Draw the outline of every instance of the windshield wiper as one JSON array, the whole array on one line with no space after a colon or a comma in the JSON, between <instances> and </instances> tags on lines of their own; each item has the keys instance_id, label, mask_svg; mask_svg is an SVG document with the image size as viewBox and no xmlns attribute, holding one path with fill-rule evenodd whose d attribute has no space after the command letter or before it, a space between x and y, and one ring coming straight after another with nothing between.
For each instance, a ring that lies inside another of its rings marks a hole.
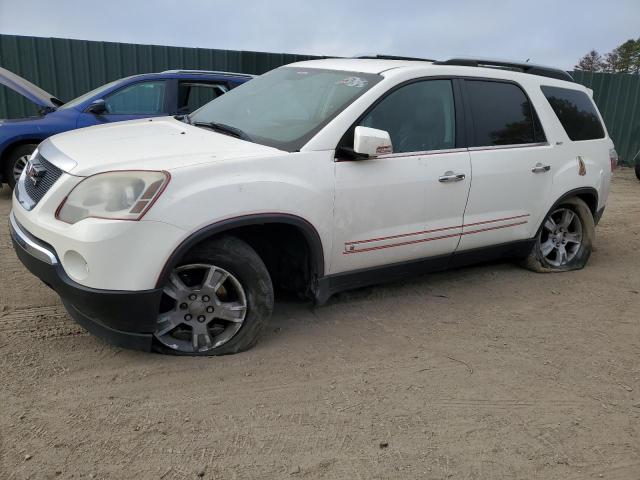
<instances>
[{"instance_id":1,"label":"windshield wiper","mask_svg":"<svg viewBox=\"0 0 640 480\"><path fill-rule=\"evenodd\" d=\"M193 125L208 128L217 132L232 136L247 141L252 142L252 139L242 130L232 126L221 123L213 122L194 122Z\"/></svg>"}]
</instances>

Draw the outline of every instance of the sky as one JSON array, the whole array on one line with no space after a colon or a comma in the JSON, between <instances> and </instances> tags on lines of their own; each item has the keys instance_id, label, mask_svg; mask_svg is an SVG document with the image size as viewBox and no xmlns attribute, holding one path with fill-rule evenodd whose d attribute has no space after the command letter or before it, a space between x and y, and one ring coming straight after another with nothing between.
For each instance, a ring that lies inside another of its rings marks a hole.
<instances>
[{"instance_id":1,"label":"sky","mask_svg":"<svg viewBox=\"0 0 640 480\"><path fill-rule=\"evenodd\" d=\"M368 0L326 0L311 2L300 0L244 1L179 0L0 0L0 33L21 35L209 48L342 56L383 54L444 59L459 56L470 56L519 60L571 69L580 57L593 48L605 54L628 39L640 37L640 0L585 0L579 1L453 0L445 1Z\"/></svg>"}]
</instances>

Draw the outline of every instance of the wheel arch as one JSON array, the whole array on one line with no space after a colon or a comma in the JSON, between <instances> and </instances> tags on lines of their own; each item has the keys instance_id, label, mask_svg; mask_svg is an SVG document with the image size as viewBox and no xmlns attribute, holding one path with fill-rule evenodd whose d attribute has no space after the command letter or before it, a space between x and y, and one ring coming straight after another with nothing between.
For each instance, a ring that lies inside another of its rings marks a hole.
<instances>
[{"instance_id":1,"label":"wheel arch","mask_svg":"<svg viewBox=\"0 0 640 480\"><path fill-rule=\"evenodd\" d=\"M18 147L29 144L39 144L45 139L38 137L26 137L24 138L17 139L9 143L5 144L0 152L0 162L4 162L9 154Z\"/></svg>"},{"instance_id":2,"label":"wheel arch","mask_svg":"<svg viewBox=\"0 0 640 480\"><path fill-rule=\"evenodd\" d=\"M43 141L43 138L37 137L26 137L17 139L7 144L3 145L2 149L0 152L0 180L7 181L2 177L6 167L6 163L10 154L17 148L24 145L33 144L37 145Z\"/></svg>"},{"instance_id":3,"label":"wheel arch","mask_svg":"<svg viewBox=\"0 0 640 480\"><path fill-rule=\"evenodd\" d=\"M585 202L589 208L595 220L597 217L599 197L596 189L592 187L581 187L579 188L573 189L565 193L556 200L547 211L541 220L537 230L536 231L536 235L538 234L547 216L563 202L571 198L579 198Z\"/></svg>"},{"instance_id":4,"label":"wheel arch","mask_svg":"<svg viewBox=\"0 0 640 480\"><path fill-rule=\"evenodd\" d=\"M583 187L574 189L566 193L557 200L552 207L552 209L556 207L561 203L566 200L573 197L577 197L584 201L587 205L594 216L597 212L598 209L599 197L598 193L596 189L592 187Z\"/></svg>"},{"instance_id":5,"label":"wheel arch","mask_svg":"<svg viewBox=\"0 0 640 480\"><path fill-rule=\"evenodd\" d=\"M166 281L170 273L184 255L198 244L219 235L247 227L286 225L295 229L301 234L307 245L310 257L311 281L324 276L324 251L321 238L315 227L309 222L303 218L295 215L279 213L266 213L262 214L254 214L236 217L211 224L204 227L190 235L172 252L161 271L156 284L159 289Z\"/></svg>"}]
</instances>

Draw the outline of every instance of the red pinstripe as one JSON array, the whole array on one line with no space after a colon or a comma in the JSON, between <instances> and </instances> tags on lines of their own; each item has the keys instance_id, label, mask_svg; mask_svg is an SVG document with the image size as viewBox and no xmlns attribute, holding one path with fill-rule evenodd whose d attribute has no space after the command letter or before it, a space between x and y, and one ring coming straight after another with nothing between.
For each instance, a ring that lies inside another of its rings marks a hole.
<instances>
[{"instance_id":1,"label":"red pinstripe","mask_svg":"<svg viewBox=\"0 0 640 480\"><path fill-rule=\"evenodd\" d=\"M462 225L458 226L446 227L436 229L420 231L411 233L399 234L391 236L377 238L365 240L346 242L347 245L366 243L405 237L436 232L449 230L458 228L462 228Z\"/></svg>"},{"instance_id":2,"label":"red pinstripe","mask_svg":"<svg viewBox=\"0 0 640 480\"><path fill-rule=\"evenodd\" d=\"M457 233L455 234L445 235L436 237L432 237L427 239L420 239L388 245L379 246L364 248L356 250L346 251L342 253L348 254L364 252L381 249L407 245L425 242L442 239L456 237L458 237L462 234Z\"/></svg>"},{"instance_id":3,"label":"red pinstripe","mask_svg":"<svg viewBox=\"0 0 640 480\"><path fill-rule=\"evenodd\" d=\"M528 220L519 222L502 225L453 234L414 240L387 245L376 246L354 250L345 250L342 254L348 254L359 253L383 249L420 243L436 240L456 237L495 230L522 225L528 223ZM507 219L501 219L492 221L478 222L464 226L492 223ZM368 242L366 241L360 241L356 242L348 242L344 247L358 243ZM509 219L523 218L530 215L521 215L523 216L509 217ZM381 238L386 239L397 238L398 236ZM449 227L441 230L445 230L453 228L461 228L459 227ZM414 234L404 234L399 236L416 235Z\"/></svg>"},{"instance_id":4,"label":"red pinstripe","mask_svg":"<svg viewBox=\"0 0 640 480\"><path fill-rule=\"evenodd\" d=\"M432 233L454 229L486 224L499 222L500 221L506 221L529 217L529 214L501 218L493 220L484 221L466 224L457 226L445 227L435 229L419 231L415 232L375 238L364 240L346 242L345 245L353 245L378 241L386 240L430 233Z\"/></svg>"},{"instance_id":5,"label":"red pinstripe","mask_svg":"<svg viewBox=\"0 0 640 480\"><path fill-rule=\"evenodd\" d=\"M529 217L531 215L527 214L523 214L525 215L520 215L516 216L501 218L501 219L478 222L466 224L463 226L466 227L485 224L498 222L499 221L503 221L512 220Z\"/></svg>"}]
</instances>

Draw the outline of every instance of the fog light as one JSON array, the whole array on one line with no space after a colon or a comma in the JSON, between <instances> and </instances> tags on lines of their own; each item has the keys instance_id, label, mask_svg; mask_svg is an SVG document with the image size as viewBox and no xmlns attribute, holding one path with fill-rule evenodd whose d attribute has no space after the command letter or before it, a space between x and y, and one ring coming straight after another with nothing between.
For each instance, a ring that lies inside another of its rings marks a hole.
<instances>
[{"instance_id":1,"label":"fog light","mask_svg":"<svg viewBox=\"0 0 640 480\"><path fill-rule=\"evenodd\" d=\"M86 278L89 274L89 270L88 265L86 261L78 252L72 250L68 250L64 255L63 263L66 271L68 275L74 279L78 280L82 280Z\"/></svg>"}]
</instances>

